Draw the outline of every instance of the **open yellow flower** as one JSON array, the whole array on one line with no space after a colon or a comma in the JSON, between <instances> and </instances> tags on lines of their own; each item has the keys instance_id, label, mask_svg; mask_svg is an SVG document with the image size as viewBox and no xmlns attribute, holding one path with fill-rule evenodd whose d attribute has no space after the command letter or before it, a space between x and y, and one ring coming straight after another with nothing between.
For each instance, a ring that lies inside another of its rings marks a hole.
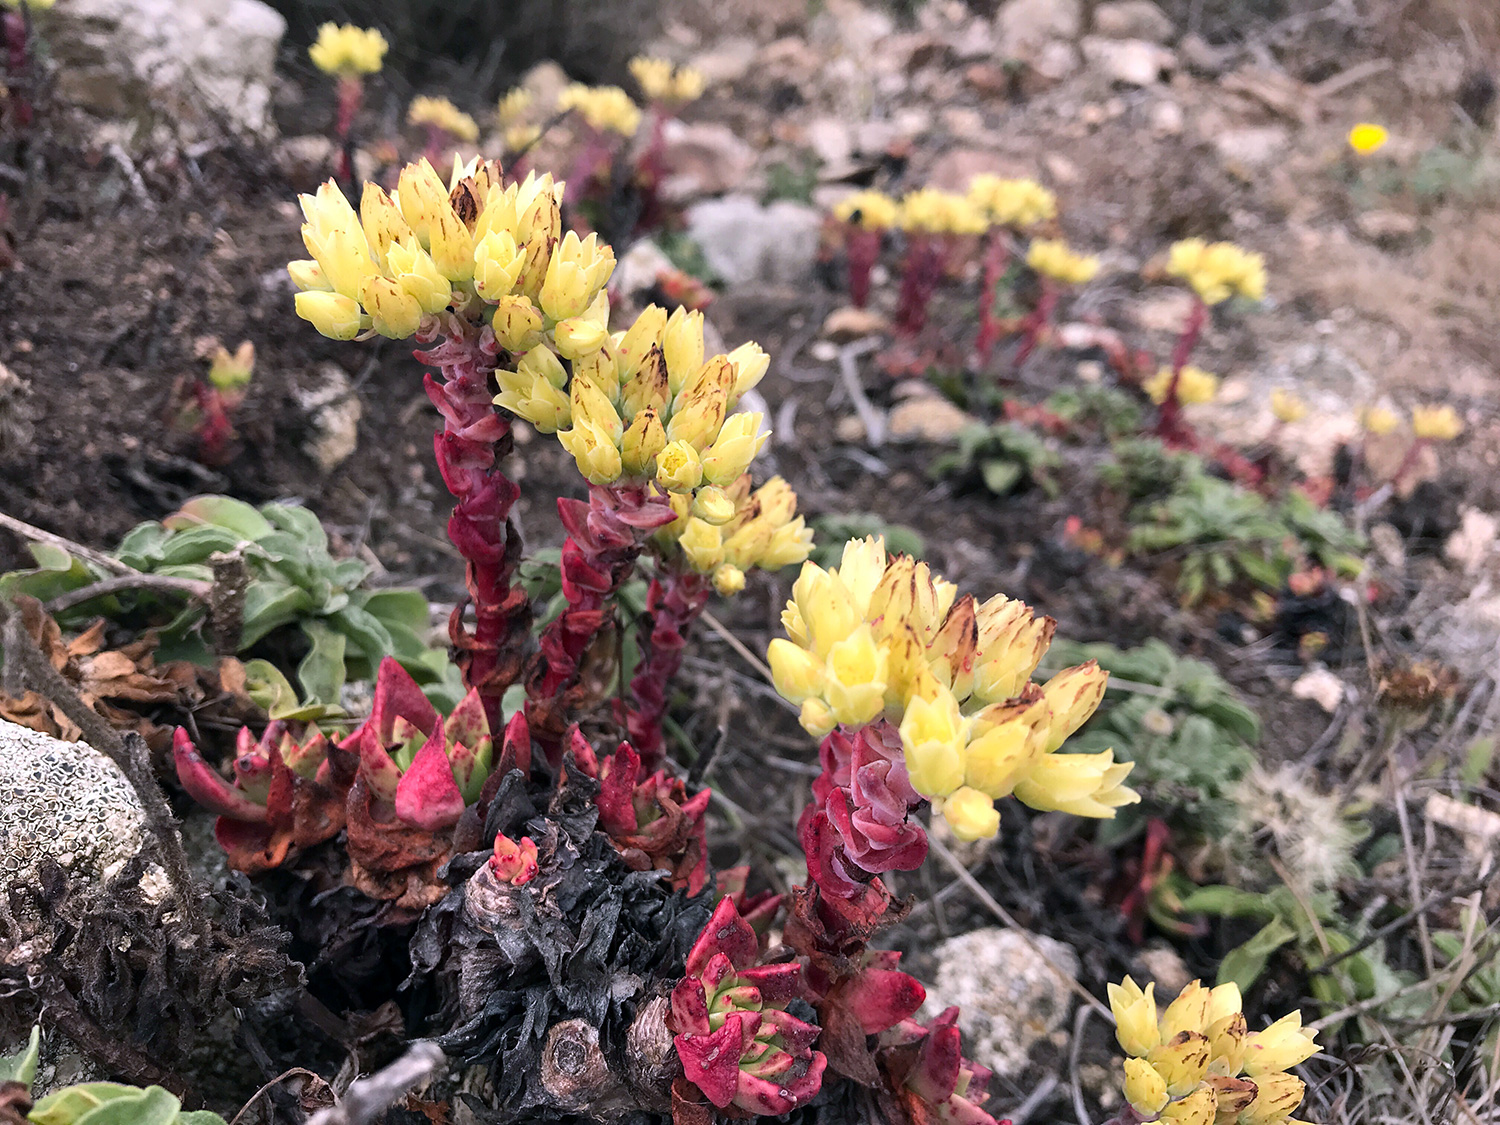
<instances>
[{"instance_id":1,"label":"open yellow flower","mask_svg":"<svg viewBox=\"0 0 1500 1125\"><path fill-rule=\"evenodd\" d=\"M1384 126L1372 123L1358 123L1352 127L1348 135L1348 142L1351 149L1359 155L1368 155L1377 151L1385 145L1389 139L1389 132Z\"/></svg>"},{"instance_id":2,"label":"open yellow flower","mask_svg":"<svg viewBox=\"0 0 1500 1125\"><path fill-rule=\"evenodd\" d=\"M320 26L316 41L309 48L309 57L316 67L326 73L340 77L352 77L375 73L381 70L388 45L383 35L377 29L362 29L352 24L338 25L329 21Z\"/></svg>"},{"instance_id":3,"label":"open yellow flower","mask_svg":"<svg viewBox=\"0 0 1500 1125\"><path fill-rule=\"evenodd\" d=\"M1452 405L1429 405L1414 406L1411 412L1412 431L1417 438L1435 441L1451 441L1463 431L1463 424Z\"/></svg>"},{"instance_id":4,"label":"open yellow flower","mask_svg":"<svg viewBox=\"0 0 1500 1125\"><path fill-rule=\"evenodd\" d=\"M1227 242L1209 243L1202 239L1193 238L1177 242L1171 247L1167 268L1168 275L1185 279L1205 305L1216 305L1235 295L1260 302L1265 296L1266 276L1263 257Z\"/></svg>"},{"instance_id":5,"label":"open yellow flower","mask_svg":"<svg viewBox=\"0 0 1500 1125\"><path fill-rule=\"evenodd\" d=\"M1377 435L1384 435L1394 432L1400 423L1400 418L1395 412L1384 406L1376 404L1365 408L1360 414L1360 424L1367 432Z\"/></svg>"},{"instance_id":6,"label":"open yellow flower","mask_svg":"<svg viewBox=\"0 0 1500 1125\"><path fill-rule=\"evenodd\" d=\"M560 111L575 111L597 132L612 132L628 137L634 135L640 123L641 113L639 108L622 89L616 86L590 87L580 83L574 83L564 89L559 98L558 107Z\"/></svg>"},{"instance_id":7,"label":"open yellow flower","mask_svg":"<svg viewBox=\"0 0 1500 1125\"><path fill-rule=\"evenodd\" d=\"M1097 275L1099 268L1098 258L1079 254L1071 250L1063 240L1037 239L1031 243L1026 256L1026 263L1036 272L1065 284L1074 285L1085 284Z\"/></svg>"},{"instance_id":8,"label":"open yellow flower","mask_svg":"<svg viewBox=\"0 0 1500 1125\"><path fill-rule=\"evenodd\" d=\"M980 174L969 183L968 199L986 215L992 223L1023 231L1055 217L1057 212L1056 198L1052 193L1031 179L1006 179L990 174Z\"/></svg>"},{"instance_id":9,"label":"open yellow flower","mask_svg":"<svg viewBox=\"0 0 1500 1125\"><path fill-rule=\"evenodd\" d=\"M1218 376L1191 365L1187 365L1181 370L1177 388L1177 400L1184 405L1192 405L1210 402L1216 397L1220 382ZM1141 385L1153 402L1159 405L1165 402L1172 382L1172 370L1167 367L1163 367Z\"/></svg>"},{"instance_id":10,"label":"open yellow flower","mask_svg":"<svg viewBox=\"0 0 1500 1125\"><path fill-rule=\"evenodd\" d=\"M866 230L881 231L894 227L898 218L898 203L883 193L872 189L865 189L845 197L834 206L833 215L838 221L856 225Z\"/></svg>"},{"instance_id":11,"label":"open yellow flower","mask_svg":"<svg viewBox=\"0 0 1500 1125\"><path fill-rule=\"evenodd\" d=\"M449 99L441 97L417 96L409 107L407 119L409 124L431 127L442 131L460 142L471 143L478 139L478 127L473 117L459 110Z\"/></svg>"}]
</instances>

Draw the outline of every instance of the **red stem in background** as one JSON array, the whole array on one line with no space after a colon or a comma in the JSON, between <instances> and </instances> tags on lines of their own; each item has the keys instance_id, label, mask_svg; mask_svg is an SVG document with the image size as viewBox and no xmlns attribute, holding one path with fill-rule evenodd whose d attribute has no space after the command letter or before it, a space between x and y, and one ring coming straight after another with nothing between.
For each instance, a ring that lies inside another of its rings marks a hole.
<instances>
[{"instance_id":1,"label":"red stem in background","mask_svg":"<svg viewBox=\"0 0 1500 1125\"><path fill-rule=\"evenodd\" d=\"M229 444L235 433L229 416L228 404L219 389L202 382L194 384L193 392L196 404L202 416L198 425L199 459L202 464L210 466L220 466L228 462Z\"/></svg>"},{"instance_id":2,"label":"red stem in background","mask_svg":"<svg viewBox=\"0 0 1500 1125\"><path fill-rule=\"evenodd\" d=\"M666 494L647 483L610 486L590 485L588 501L559 497L558 512L568 535L562 548L561 579L567 608L542 632L539 658L528 675L527 717L538 740L552 751L560 750L568 708L563 697L578 677L581 661L593 641L613 618L611 600L630 575L650 533L676 518Z\"/></svg>"},{"instance_id":3,"label":"red stem in background","mask_svg":"<svg viewBox=\"0 0 1500 1125\"><path fill-rule=\"evenodd\" d=\"M339 150L336 177L353 188L352 143L352 133L353 123L363 100L363 82L359 76L346 75L339 78L337 86L337 115L335 127L335 140Z\"/></svg>"},{"instance_id":4,"label":"red stem in background","mask_svg":"<svg viewBox=\"0 0 1500 1125\"><path fill-rule=\"evenodd\" d=\"M987 365L1000 333L999 323L995 315L996 292L1009 261L1009 243L1006 230L1002 227L994 227L989 231L983 259L983 274L979 313L979 327L976 342L976 348L982 365Z\"/></svg>"},{"instance_id":5,"label":"red stem in background","mask_svg":"<svg viewBox=\"0 0 1500 1125\"><path fill-rule=\"evenodd\" d=\"M509 516L520 489L498 469L498 462L512 449L511 424L493 407L489 378L501 350L490 327L481 327L454 313L445 313L417 334L420 342L446 337L437 347L414 353L418 360L440 369L444 381L425 375L425 390L444 418L444 428L433 437L437 461L446 487L458 500L447 526L448 536L466 562L466 583L473 612L472 631L465 620L467 605L456 606L449 620L449 632L466 685L480 691L491 730L502 730L501 699L507 687L519 678L531 615L529 601L515 580L522 544Z\"/></svg>"},{"instance_id":6,"label":"red stem in background","mask_svg":"<svg viewBox=\"0 0 1500 1125\"><path fill-rule=\"evenodd\" d=\"M1412 442L1391 478L1391 486L1393 490L1399 491L1403 479L1415 466L1422 450L1431 443L1428 438L1416 437Z\"/></svg>"},{"instance_id":7,"label":"red stem in background","mask_svg":"<svg viewBox=\"0 0 1500 1125\"><path fill-rule=\"evenodd\" d=\"M688 632L706 606L712 589L708 576L665 567L652 582L648 594L646 612L637 633L640 659L630 685L630 701L624 717L630 740L641 755L643 775L659 767L665 755L662 721L667 709L667 692L681 665Z\"/></svg>"},{"instance_id":8,"label":"red stem in background","mask_svg":"<svg viewBox=\"0 0 1500 1125\"><path fill-rule=\"evenodd\" d=\"M927 309L942 276L943 262L942 245L936 237L925 233L912 233L904 264L896 321L897 334L909 337L917 335L925 325Z\"/></svg>"},{"instance_id":9,"label":"red stem in background","mask_svg":"<svg viewBox=\"0 0 1500 1125\"><path fill-rule=\"evenodd\" d=\"M1171 359L1172 374L1165 399L1160 408L1156 428L1157 436L1169 447L1190 449L1196 446L1196 436L1184 418L1178 392L1182 372L1199 340L1207 321L1208 309L1201 299L1195 298L1189 317L1174 347Z\"/></svg>"},{"instance_id":10,"label":"red stem in background","mask_svg":"<svg viewBox=\"0 0 1500 1125\"><path fill-rule=\"evenodd\" d=\"M872 269L879 255L883 233L878 230L870 230L856 224L849 224L846 242L846 251L848 270L848 289L851 302L857 308L866 308L870 287Z\"/></svg>"},{"instance_id":11,"label":"red stem in background","mask_svg":"<svg viewBox=\"0 0 1500 1125\"><path fill-rule=\"evenodd\" d=\"M1019 367L1035 349L1040 342L1043 332L1052 320L1061 294L1056 284L1051 278L1043 277L1041 281L1041 294L1035 307L1028 315L1023 323L1023 336L1014 360L1015 367Z\"/></svg>"},{"instance_id":12,"label":"red stem in background","mask_svg":"<svg viewBox=\"0 0 1500 1125\"><path fill-rule=\"evenodd\" d=\"M24 129L33 121L33 107L30 100L28 74L30 67L29 43L30 39L29 9L23 4L20 10L4 12L3 27L6 51L6 64L13 119L17 127Z\"/></svg>"},{"instance_id":13,"label":"red stem in background","mask_svg":"<svg viewBox=\"0 0 1500 1125\"><path fill-rule=\"evenodd\" d=\"M610 158L609 149L602 131L586 126L588 136L578 153L566 181L564 202L576 205L592 184L602 166L607 166Z\"/></svg>"}]
</instances>

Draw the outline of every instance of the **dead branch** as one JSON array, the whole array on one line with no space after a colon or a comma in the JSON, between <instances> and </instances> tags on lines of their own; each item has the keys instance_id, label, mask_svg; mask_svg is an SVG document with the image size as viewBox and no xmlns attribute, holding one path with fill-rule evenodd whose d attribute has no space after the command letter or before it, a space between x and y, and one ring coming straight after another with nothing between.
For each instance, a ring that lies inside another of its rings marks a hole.
<instances>
[{"instance_id":1,"label":"dead branch","mask_svg":"<svg viewBox=\"0 0 1500 1125\"><path fill-rule=\"evenodd\" d=\"M404 1055L383 1069L352 1084L340 1102L313 1115L306 1125L369 1125L387 1108L424 1083L446 1063L446 1057L441 1049L432 1041L422 1040L413 1043Z\"/></svg>"}]
</instances>

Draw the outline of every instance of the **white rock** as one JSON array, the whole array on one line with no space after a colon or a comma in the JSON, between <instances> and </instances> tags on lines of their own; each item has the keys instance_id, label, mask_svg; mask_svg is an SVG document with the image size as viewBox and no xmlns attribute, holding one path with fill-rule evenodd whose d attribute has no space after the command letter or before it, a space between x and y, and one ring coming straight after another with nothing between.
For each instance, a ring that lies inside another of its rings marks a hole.
<instances>
[{"instance_id":1,"label":"white rock","mask_svg":"<svg viewBox=\"0 0 1500 1125\"><path fill-rule=\"evenodd\" d=\"M1295 698L1315 701L1326 713L1333 714L1346 694L1346 685L1336 674L1325 668L1317 668L1304 673L1293 685L1291 691Z\"/></svg>"},{"instance_id":2,"label":"white rock","mask_svg":"<svg viewBox=\"0 0 1500 1125\"><path fill-rule=\"evenodd\" d=\"M62 99L101 115L134 119L147 126L168 122L180 140L194 140L222 133L221 122L237 132L268 136L274 129L269 113L275 57L287 24L281 15L260 0L61 0L49 17L48 42L56 57L58 89Z\"/></svg>"},{"instance_id":3,"label":"white rock","mask_svg":"<svg viewBox=\"0 0 1500 1125\"><path fill-rule=\"evenodd\" d=\"M37 883L39 865L50 858L78 880L98 881L141 851L146 816L133 787L114 761L85 743L68 743L0 719L0 891L19 883Z\"/></svg>"},{"instance_id":4,"label":"white rock","mask_svg":"<svg viewBox=\"0 0 1500 1125\"><path fill-rule=\"evenodd\" d=\"M933 394L922 394L896 404L889 413L889 435L892 440L946 442L968 427L978 424L978 419L962 410L947 399Z\"/></svg>"},{"instance_id":5,"label":"white rock","mask_svg":"<svg viewBox=\"0 0 1500 1125\"><path fill-rule=\"evenodd\" d=\"M687 123L673 117L663 127L664 147L662 157L667 173L661 192L667 199L678 203L708 195L716 195L742 186L754 167L756 153L726 125L706 122Z\"/></svg>"},{"instance_id":6,"label":"white rock","mask_svg":"<svg viewBox=\"0 0 1500 1125\"><path fill-rule=\"evenodd\" d=\"M822 214L812 207L781 199L765 207L748 195L730 195L717 199L701 201L687 210L688 234L703 248L705 259L716 275L731 285L753 282L789 284L805 280L814 265Z\"/></svg>"},{"instance_id":7,"label":"white rock","mask_svg":"<svg viewBox=\"0 0 1500 1125\"><path fill-rule=\"evenodd\" d=\"M1084 37L1079 45L1088 63L1111 81L1139 87L1154 85L1160 80L1162 71L1175 65L1175 57L1171 51L1161 45L1141 39L1112 39L1095 35Z\"/></svg>"},{"instance_id":8,"label":"white rock","mask_svg":"<svg viewBox=\"0 0 1500 1125\"><path fill-rule=\"evenodd\" d=\"M1150 123L1154 134L1164 137L1181 135L1185 124L1185 116L1182 108L1175 100L1165 99L1150 107Z\"/></svg>"},{"instance_id":9,"label":"white rock","mask_svg":"<svg viewBox=\"0 0 1500 1125\"><path fill-rule=\"evenodd\" d=\"M1473 507L1464 507L1460 513L1460 526L1449 538L1444 546L1444 555L1468 574L1475 574L1494 551L1497 537L1500 533L1500 523L1495 516Z\"/></svg>"},{"instance_id":10,"label":"white rock","mask_svg":"<svg viewBox=\"0 0 1500 1125\"><path fill-rule=\"evenodd\" d=\"M298 404L308 416L311 432L303 444L303 450L326 474L345 461L357 449L359 424L362 414L362 404L347 375L337 364L325 363L319 367L317 385L296 394Z\"/></svg>"},{"instance_id":11,"label":"white rock","mask_svg":"<svg viewBox=\"0 0 1500 1125\"><path fill-rule=\"evenodd\" d=\"M935 982L930 986L919 1018L931 1018L952 1004L961 1006L958 1024L965 1037L965 1053L1003 1078L1024 1070L1031 1047L1062 1027L1074 1002L1069 982L1075 981L1079 970L1078 957L1069 946L1050 938L989 926L943 942L934 952L938 962Z\"/></svg>"},{"instance_id":12,"label":"white rock","mask_svg":"<svg viewBox=\"0 0 1500 1125\"><path fill-rule=\"evenodd\" d=\"M1048 43L1060 40L1069 42L1078 36L1081 25L1081 9L1078 0L1010 0L996 12L995 23L997 54L1003 59L1018 59L1031 63Z\"/></svg>"},{"instance_id":13,"label":"white rock","mask_svg":"<svg viewBox=\"0 0 1500 1125\"><path fill-rule=\"evenodd\" d=\"M692 66L702 73L709 87L733 84L745 77L753 66L758 47L755 41L746 37L731 37L716 42L712 50L698 55L692 61Z\"/></svg>"},{"instance_id":14,"label":"white rock","mask_svg":"<svg viewBox=\"0 0 1500 1125\"><path fill-rule=\"evenodd\" d=\"M670 260L651 239L641 239L631 245L630 249L619 260L610 283L625 297L629 298L656 285L662 273L675 268Z\"/></svg>"},{"instance_id":15,"label":"white rock","mask_svg":"<svg viewBox=\"0 0 1500 1125\"><path fill-rule=\"evenodd\" d=\"M1284 126L1274 125L1224 130L1214 137L1214 143L1223 161L1256 167L1268 164L1279 156L1287 147L1290 141L1290 131Z\"/></svg>"},{"instance_id":16,"label":"white rock","mask_svg":"<svg viewBox=\"0 0 1500 1125\"><path fill-rule=\"evenodd\" d=\"M1116 39L1141 39L1156 43L1167 43L1175 33L1173 21L1151 0L1112 0L1098 5L1094 14L1093 29L1095 34Z\"/></svg>"}]
</instances>

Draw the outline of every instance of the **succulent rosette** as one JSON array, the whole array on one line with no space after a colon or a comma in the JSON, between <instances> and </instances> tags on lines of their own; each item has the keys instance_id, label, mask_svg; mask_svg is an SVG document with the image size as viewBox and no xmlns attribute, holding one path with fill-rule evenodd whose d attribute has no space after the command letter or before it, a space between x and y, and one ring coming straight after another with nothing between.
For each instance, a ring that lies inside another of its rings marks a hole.
<instances>
[{"instance_id":1,"label":"succulent rosette","mask_svg":"<svg viewBox=\"0 0 1500 1125\"><path fill-rule=\"evenodd\" d=\"M995 1125L995 1119L980 1107L987 1101L991 1070L963 1056L960 1031L956 1025L959 1009L951 1006L925 1026L907 1019L881 1036L881 1057L896 1099L912 1125Z\"/></svg>"},{"instance_id":2,"label":"succulent rosette","mask_svg":"<svg viewBox=\"0 0 1500 1125\"><path fill-rule=\"evenodd\" d=\"M215 838L228 855L231 867L251 874L281 866L293 848L306 848L334 837L345 825L345 798L354 780L357 758L330 744L314 724L309 727L300 741L291 734L286 722L272 721L258 740L248 727L238 731L232 783L207 763L184 728L178 728L173 739L174 762L179 782L198 803L219 815L214 828Z\"/></svg>"},{"instance_id":3,"label":"succulent rosette","mask_svg":"<svg viewBox=\"0 0 1500 1125\"><path fill-rule=\"evenodd\" d=\"M600 828L610 836L628 866L635 870L662 870L668 872L670 885L695 896L704 887L707 878L706 813L712 792L707 788L690 797L683 782L660 769L638 781L641 759L629 742L621 742L614 754L601 760L596 768L600 789L597 799ZM575 729L574 746L583 738Z\"/></svg>"},{"instance_id":4,"label":"succulent rosette","mask_svg":"<svg viewBox=\"0 0 1500 1125\"><path fill-rule=\"evenodd\" d=\"M819 1091L827 1058L812 1048L820 1029L785 1012L785 1005L803 992L802 969L796 962L759 966L760 946L753 928L740 917L731 898L722 899L688 956L685 975L671 995L671 1025L685 1077L721 1110L731 1106L754 1115L781 1115L808 1101Z\"/></svg>"}]
</instances>

